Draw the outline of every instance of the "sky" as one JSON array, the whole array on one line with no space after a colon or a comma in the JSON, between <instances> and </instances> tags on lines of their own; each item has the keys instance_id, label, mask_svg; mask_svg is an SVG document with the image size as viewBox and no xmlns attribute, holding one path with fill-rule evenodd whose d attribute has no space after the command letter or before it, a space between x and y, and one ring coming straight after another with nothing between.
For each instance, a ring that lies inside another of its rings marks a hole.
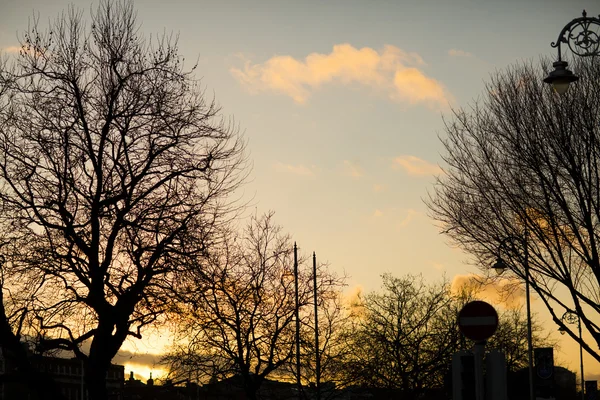
<instances>
[{"instance_id":1,"label":"sky","mask_svg":"<svg viewBox=\"0 0 600 400\"><path fill-rule=\"evenodd\" d=\"M389 272L397 276L416 272L433 282L445 277L457 281L479 271L461 250L451 246L428 215L424 200L433 189L434 176L440 172L445 118L450 119L452 108L467 107L480 96L490 75L517 63L557 56L551 45L564 25L586 9L591 16L600 13L599 1L515 0L373 0L235 1L139 0L134 3L142 26L140 33L146 36L172 32L179 35L179 50L189 65L198 60L197 74L210 97L214 94L225 115L233 117L244 133L253 167L243 194L253 212L276 211L275 218L306 253L315 251L319 260L328 262L334 271L348 275L349 289L376 290L381 282L380 275ZM0 0L0 48L7 52L19 46L18 33L24 31L35 11L43 25L72 4L85 10L85 17L98 3L79 0ZM159 368L138 365L150 362L148 354L134 366L133 352L160 353L164 339L157 332L141 343L127 343L126 355L115 361L131 363L125 367L147 378L150 371ZM575 371L579 370L578 347L571 339L555 335L561 341L556 360ZM600 377L600 366L590 357L584 357L587 379ZM547 316L540 301L532 300L533 309L543 322ZM557 329L550 322L547 329Z\"/></svg>"}]
</instances>

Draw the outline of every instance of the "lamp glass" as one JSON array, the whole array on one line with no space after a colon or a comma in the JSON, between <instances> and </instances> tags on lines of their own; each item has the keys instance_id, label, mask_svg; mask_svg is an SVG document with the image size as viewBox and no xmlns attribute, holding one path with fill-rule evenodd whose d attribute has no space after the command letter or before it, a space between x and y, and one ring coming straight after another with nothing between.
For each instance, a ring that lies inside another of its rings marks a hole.
<instances>
[{"instance_id":1,"label":"lamp glass","mask_svg":"<svg viewBox=\"0 0 600 400\"><path fill-rule=\"evenodd\" d=\"M568 89L570 83L568 80L558 79L552 83L553 89L554 87L555 92L561 95L565 94Z\"/></svg>"},{"instance_id":2,"label":"lamp glass","mask_svg":"<svg viewBox=\"0 0 600 400\"><path fill-rule=\"evenodd\" d=\"M498 259L494 264L492 267L495 271L498 276L502 275L506 268L504 261L502 259L498 258Z\"/></svg>"}]
</instances>

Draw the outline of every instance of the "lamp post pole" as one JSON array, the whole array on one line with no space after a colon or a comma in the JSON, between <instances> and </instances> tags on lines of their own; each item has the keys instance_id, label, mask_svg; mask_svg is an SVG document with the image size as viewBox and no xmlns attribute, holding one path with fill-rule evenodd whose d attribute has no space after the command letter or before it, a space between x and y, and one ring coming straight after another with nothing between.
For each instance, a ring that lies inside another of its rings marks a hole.
<instances>
[{"instance_id":1,"label":"lamp post pole","mask_svg":"<svg viewBox=\"0 0 600 400\"><path fill-rule=\"evenodd\" d=\"M568 63L562 60L561 44L566 44L573 54L581 57L596 56L600 55L600 15L597 17L588 17L586 11L583 9L582 16L574 19L564 26L559 35L557 41L551 43L551 47L557 48L557 60L553 64L554 69L543 81L552 85L557 93L562 94L566 92L570 83L577 81L580 78L568 69Z\"/></svg>"},{"instance_id":2,"label":"lamp post pole","mask_svg":"<svg viewBox=\"0 0 600 400\"><path fill-rule=\"evenodd\" d=\"M580 360L581 387L581 392L582 400L585 400L585 387L584 372L583 355L582 338L581 319L578 314L572 311L568 310L561 316L561 322L571 324L577 323L578 327ZM563 336L565 333L564 326L559 327L559 331Z\"/></svg>"},{"instance_id":3,"label":"lamp post pole","mask_svg":"<svg viewBox=\"0 0 600 400\"><path fill-rule=\"evenodd\" d=\"M526 301L527 323L527 331L528 353L529 386L530 400L534 400L535 398L534 392L533 371L533 352L532 335L531 316L530 293L530 289L529 262L528 258L529 254L527 244L525 240L524 246L525 248L524 253L525 284L526 282Z\"/></svg>"},{"instance_id":4,"label":"lamp post pole","mask_svg":"<svg viewBox=\"0 0 600 400\"><path fill-rule=\"evenodd\" d=\"M582 341L581 320L579 316L578 317L578 329L580 345L580 359L581 381L581 388L582 400L585 400L585 386L584 373L583 358Z\"/></svg>"},{"instance_id":5,"label":"lamp post pole","mask_svg":"<svg viewBox=\"0 0 600 400\"><path fill-rule=\"evenodd\" d=\"M502 274L507 267L501 256L502 252L507 250L515 254L516 251L515 246L515 242L518 242L523 248L523 264L525 275L526 303L527 323L528 366L529 386L529 400L535 400L534 384L533 379L533 354L532 333L531 318L530 295L530 279L529 262L528 237L527 229L525 229L524 238L516 236L509 236L503 239L498 247L498 255L496 263L492 267L498 275ZM511 247L508 249L505 247L510 243Z\"/></svg>"}]
</instances>

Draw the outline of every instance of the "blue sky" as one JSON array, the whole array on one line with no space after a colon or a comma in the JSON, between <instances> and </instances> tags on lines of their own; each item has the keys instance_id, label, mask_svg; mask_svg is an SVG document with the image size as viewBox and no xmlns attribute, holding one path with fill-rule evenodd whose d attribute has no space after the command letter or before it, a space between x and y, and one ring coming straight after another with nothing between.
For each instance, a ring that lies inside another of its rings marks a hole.
<instances>
[{"instance_id":1,"label":"blue sky","mask_svg":"<svg viewBox=\"0 0 600 400\"><path fill-rule=\"evenodd\" d=\"M450 117L450 107L466 107L482 93L489 75L517 63L557 55L551 45L564 25L585 9L592 15L600 13L598 0L578 1L506 0L334 1L135 1L143 35L178 32L180 52L190 65L198 58L198 73L210 96L214 93L225 114L233 116L245 133L253 169L244 193L258 213L274 209L277 220L305 252L314 251L335 270L349 275L349 288L377 289L381 273L420 273L432 281L445 274L449 279L479 272L459 249L451 248L426 213L423 202L438 170L443 149L437 135L443 135L443 116ZM0 47L9 53L17 45L16 33L27 28L27 21L35 9L43 25L72 3L65 0L0 0ZM576 346L565 338L558 358L577 370ZM600 373L596 363L586 358L587 374ZM88 16L94 2L74 1Z\"/></svg>"}]
</instances>

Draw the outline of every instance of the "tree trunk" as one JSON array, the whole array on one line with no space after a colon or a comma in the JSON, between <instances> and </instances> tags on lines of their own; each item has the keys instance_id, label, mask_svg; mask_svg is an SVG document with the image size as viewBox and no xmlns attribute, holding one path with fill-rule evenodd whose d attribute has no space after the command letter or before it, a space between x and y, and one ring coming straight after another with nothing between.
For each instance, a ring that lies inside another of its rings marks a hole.
<instances>
[{"instance_id":1,"label":"tree trunk","mask_svg":"<svg viewBox=\"0 0 600 400\"><path fill-rule=\"evenodd\" d=\"M246 396L247 400L257 400L257 393L263 380L260 377L248 374L243 376L244 382L244 389Z\"/></svg>"},{"instance_id":2,"label":"tree trunk","mask_svg":"<svg viewBox=\"0 0 600 400\"><path fill-rule=\"evenodd\" d=\"M98 357L91 358L86 362L85 369L85 381L89 400L107 400L108 396L108 393L106 385L106 378L110 365L110 361L99 360Z\"/></svg>"}]
</instances>

